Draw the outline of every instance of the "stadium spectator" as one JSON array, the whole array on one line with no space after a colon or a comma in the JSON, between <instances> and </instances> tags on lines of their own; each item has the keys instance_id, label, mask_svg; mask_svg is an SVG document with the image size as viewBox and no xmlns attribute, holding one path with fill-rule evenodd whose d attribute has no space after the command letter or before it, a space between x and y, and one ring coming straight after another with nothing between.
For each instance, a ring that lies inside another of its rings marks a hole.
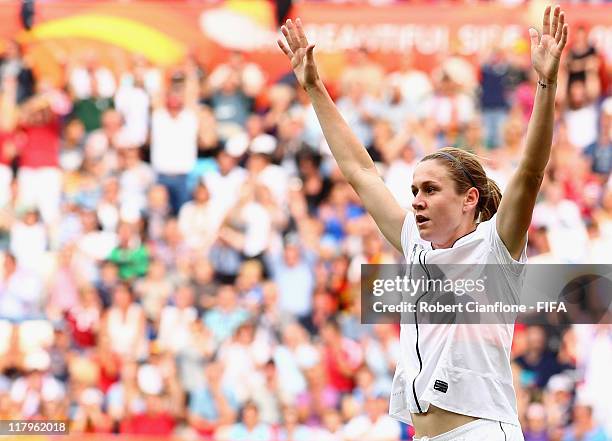
<instances>
[{"instance_id":1,"label":"stadium spectator","mask_svg":"<svg viewBox=\"0 0 612 441\"><path fill-rule=\"evenodd\" d=\"M279 307L282 312L291 314L299 318L305 317L311 311L312 303L312 294L314 287L312 281L312 274L313 270L312 263L313 256L309 255L309 251L300 247L296 237L292 237L287 240L285 244L282 256L276 256L276 261L271 264L273 271L273 278L279 289Z\"/></svg>"},{"instance_id":2,"label":"stadium spectator","mask_svg":"<svg viewBox=\"0 0 612 441\"><path fill-rule=\"evenodd\" d=\"M576 441L580 440L591 441L604 441L608 439L602 427L596 423L593 419L591 406L588 403L580 402L575 405L573 412L573 424L568 428L561 441Z\"/></svg>"},{"instance_id":3,"label":"stadium spectator","mask_svg":"<svg viewBox=\"0 0 612 441\"><path fill-rule=\"evenodd\" d=\"M15 99L18 104L22 103L34 94L36 80L29 64L28 58L24 56L23 46L15 40L8 40L4 46L4 50L0 58L0 83L5 84L8 79L14 79L16 82L16 94Z\"/></svg>"},{"instance_id":4,"label":"stadium spectator","mask_svg":"<svg viewBox=\"0 0 612 441\"><path fill-rule=\"evenodd\" d=\"M485 145L490 149L498 148L501 144L501 130L509 108L507 79L509 71L508 57L506 57L501 48L494 48L480 67L481 76L480 79L480 103L485 131Z\"/></svg>"},{"instance_id":5,"label":"stadium spectator","mask_svg":"<svg viewBox=\"0 0 612 441\"><path fill-rule=\"evenodd\" d=\"M101 391L94 388L87 388L81 392L78 407L71 422L70 430L77 433L112 433L112 419L106 413L102 411L102 405L104 396Z\"/></svg>"},{"instance_id":6,"label":"stadium spectator","mask_svg":"<svg viewBox=\"0 0 612 441\"><path fill-rule=\"evenodd\" d=\"M148 350L145 337L145 320L144 313L141 306L134 301L131 286L125 283L120 283L115 286L113 293L113 302L106 312L102 320L101 328L101 332L109 338L113 352L117 353L124 359L128 359L133 358L137 360L146 357Z\"/></svg>"},{"instance_id":7,"label":"stadium spectator","mask_svg":"<svg viewBox=\"0 0 612 441\"><path fill-rule=\"evenodd\" d=\"M118 245L113 249L108 257L109 260L117 265L120 278L124 280L129 280L138 277L142 277L147 273L149 264L149 253L145 246L141 243L136 231L136 225L128 222L122 222L118 227Z\"/></svg>"},{"instance_id":8,"label":"stadium spectator","mask_svg":"<svg viewBox=\"0 0 612 441\"><path fill-rule=\"evenodd\" d=\"M239 72L231 70L227 74L220 86L210 98L210 104L216 119L223 128L222 130L228 131L234 129L244 126L248 119L252 104L251 98L243 92Z\"/></svg>"},{"instance_id":9,"label":"stadium spectator","mask_svg":"<svg viewBox=\"0 0 612 441\"><path fill-rule=\"evenodd\" d=\"M173 354L179 354L188 348L186 347L193 344L192 327L197 319L197 311L194 305L194 293L192 288L187 285L182 285L177 288L173 296L173 305L168 305L163 308L159 320L159 330L157 338L157 343L160 350L164 351L168 351Z\"/></svg>"},{"instance_id":10,"label":"stadium spectator","mask_svg":"<svg viewBox=\"0 0 612 441\"><path fill-rule=\"evenodd\" d=\"M147 193L155 181L155 175L150 165L140 159L140 149L136 140L128 133L128 129L125 126L116 136L115 141L115 145L118 155L119 186L120 186L119 200L121 207L128 207L133 210L140 212L144 211L147 204Z\"/></svg>"},{"instance_id":11,"label":"stadium spectator","mask_svg":"<svg viewBox=\"0 0 612 441\"><path fill-rule=\"evenodd\" d=\"M187 245L195 251L207 254L214 241L223 218L219 210L210 200L210 194L207 187L203 183L199 183L194 190L192 200L183 205L180 210L178 216L179 227L186 240Z\"/></svg>"},{"instance_id":12,"label":"stadium spectator","mask_svg":"<svg viewBox=\"0 0 612 441\"><path fill-rule=\"evenodd\" d=\"M211 73L208 79L208 86L213 90L219 89L228 77L236 73L246 95L250 97L256 97L263 89L265 85L265 75L260 66L255 63L247 61L245 53L238 51L233 51L228 58L226 63L219 64Z\"/></svg>"},{"instance_id":13,"label":"stadium spectator","mask_svg":"<svg viewBox=\"0 0 612 441\"><path fill-rule=\"evenodd\" d=\"M101 64L99 59L93 50L81 56L79 60L75 57L69 59L66 68L69 88L72 94L75 99L85 99L90 97L95 93L93 89L98 88L101 97L108 98L112 97L115 92L116 86L114 76L108 67Z\"/></svg>"},{"instance_id":14,"label":"stadium spectator","mask_svg":"<svg viewBox=\"0 0 612 441\"><path fill-rule=\"evenodd\" d=\"M41 302L43 294L43 283L39 276L27 269L19 266L17 259L12 255L7 253L4 257L3 266L3 274L0 291L0 316L5 319L20 320L38 318L42 307Z\"/></svg>"},{"instance_id":15,"label":"stadium spectator","mask_svg":"<svg viewBox=\"0 0 612 441\"><path fill-rule=\"evenodd\" d=\"M120 432L121 434L142 435L169 436L173 432L176 422L167 409L168 405L164 397L157 394L150 394L145 397L146 409L144 412L135 414L122 422Z\"/></svg>"},{"instance_id":16,"label":"stadium spectator","mask_svg":"<svg viewBox=\"0 0 612 441\"><path fill-rule=\"evenodd\" d=\"M234 287L230 285L225 285L220 287L216 297L216 304L205 313L202 319L204 324L213 334L218 344L229 338L242 323L248 319L248 315L247 311L239 306L237 296Z\"/></svg>"},{"instance_id":17,"label":"stadium spectator","mask_svg":"<svg viewBox=\"0 0 612 441\"><path fill-rule=\"evenodd\" d=\"M27 100L21 107L19 113L19 127L23 134L23 140L19 148L19 170L18 174L19 190L19 200L22 205L35 207L39 210L44 221L51 224L58 221L61 195L61 172L59 168L59 162L61 127L59 109L53 107L50 94L38 93Z\"/></svg>"},{"instance_id":18,"label":"stadium spectator","mask_svg":"<svg viewBox=\"0 0 612 441\"><path fill-rule=\"evenodd\" d=\"M570 84L575 81L582 81L586 80L588 70L590 65L596 63L599 55L596 49L589 41L588 29L583 25L576 27L576 32L566 61L569 74L568 83Z\"/></svg>"},{"instance_id":19,"label":"stadium spectator","mask_svg":"<svg viewBox=\"0 0 612 441\"><path fill-rule=\"evenodd\" d=\"M357 343L345 337L341 334L339 325L335 320L330 320L324 326L321 331L321 336L323 344L322 351L322 362L327 372L331 386L340 393L348 393L354 388L354 377L358 368L362 361L363 357L362 351Z\"/></svg>"},{"instance_id":20,"label":"stadium spectator","mask_svg":"<svg viewBox=\"0 0 612 441\"><path fill-rule=\"evenodd\" d=\"M364 439L380 441L392 441L399 440L400 434L400 427L399 422L391 418L386 411L387 404L385 399L385 395L369 395L365 397L364 409L364 413L353 418L345 425L343 432L344 438L348 441L355 441L360 439Z\"/></svg>"},{"instance_id":21,"label":"stadium spectator","mask_svg":"<svg viewBox=\"0 0 612 441\"><path fill-rule=\"evenodd\" d=\"M197 84L192 71L187 73L176 73L172 80L174 88L160 94L153 102L154 109L151 118L151 164L158 177L158 182L165 186L168 190L173 213L177 214L182 205L189 199L187 184L187 176L195 166L197 157L198 131L197 100Z\"/></svg>"},{"instance_id":22,"label":"stadium spectator","mask_svg":"<svg viewBox=\"0 0 612 441\"><path fill-rule=\"evenodd\" d=\"M552 376L561 372L565 369L571 369L571 366L565 366L557 360L556 355L546 348L546 340L547 342L546 330L540 326L531 326L527 332L527 346L524 354L516 358L516 363L523 369L521 373L521 381L524 387L532 387L543 388Z\"/></svg>"},{"instance_id":23,"label":"stadium spectator","mask_svg":"<svg viewBox=\"0 0 612 441\"><path fill-rule=\"evenodd\" d=\"M598 74L599 62L598 58L591 58L585 66L585 79L576 79L567 83L567 108L564 115L564 120L567 125L568 135L569 140L572 145L581 152L588 146L597 141L598 119L598 106L597 99L600 94L600 82Z\"/></svg>"},{"instance_id":24,"label":"stadium spectator","mask_svg":"<svg viewBox=\"0 0 612 441\"><path fill-rule=\"evenodd\" d=\"M314 435L313 430L307 426L299 423L299 416L296 408L291 406L285 406L283 410L283 425L278 434L278 441L309 441Z\"/></svg>"},{"instance_id":25,"label":"stadium spectator","mask_svg":"<svg viewBox=\"0 0 612 441\"><path fill-rule=\"evenodd\" d=\"M524 431L525 441L550 441L547 428L546 413L544 406L539 403L531 403L527 410L527 423Z\"/></svg>"},{"instance_id":26,"label":"stadium spectator","mask_svg":"<svg viewBox=\"0 0 612 441\"><path fill-rule=\"evenodd\" d=\"M131 135L135 144L140 145L144 144L147 139L149 122L149 117L150 97L145 89L146 71L142 68L136 68L131 72L127 72L122 76L121 81L114 98L115 109L120 113L124 120L126 128Z\"/></svg>"},{"instance_id":27,"label":"stadium spectator","mask_svg":"<svg viewBox=\"0 0 612 441\"><path fill-rule=\"evenodd\" d=\"M222 380L222 365L217 361L212 360L206 365L203 384L195 390L191 396L189 404L189 414L188 419L193 428L197 430L200 435L209 437L212 436L219 427L235 423L237 414L239 403L233 392L232 388Z\"/></svg>"},{"instance_id":28,"label":"stadium spectator","mask_svg":"<svg viewBox=\"0 0 612 441\"><path fill-rule=\"evenodd\" d=\"M228 441L232 440L239 441L272 441L275 436L272 426L259 420L259 409L253 402L246 402L241 410L241 415L238 422L228 427L219 429L215 435L216 439Z\"/></svg>"}]
</instances>

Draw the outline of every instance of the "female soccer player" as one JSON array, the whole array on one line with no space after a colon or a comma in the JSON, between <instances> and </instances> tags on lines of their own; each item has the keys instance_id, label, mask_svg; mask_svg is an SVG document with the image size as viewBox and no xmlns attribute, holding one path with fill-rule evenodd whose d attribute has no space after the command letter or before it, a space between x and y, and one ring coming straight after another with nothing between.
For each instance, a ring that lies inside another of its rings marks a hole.
<instances>
[{"instance_id":1,"label":"female soccer player","mask_svg":"<svg viewBox=\"0 0 612 441\"><path fill-rule=\"evenodd\" d=\"M559 6L554 7L551 24L551 6L544 11L542 35L529 28L532 64L539 77L533 111L528 129L525 151L503 197L494 181L487 177L477 157L459 149L445 148L423 158L414 171L412 190L415 197L411 212L404 211L386 187L369 155L339 113L318 75L313 53L314 45L308 42L299 19L294 22L289 19L281 29L285 41L278 39L279 46L289 59L299 83L308 93L329 146L345 177L359 195L365 207L389 242L403 253L409 263L503 263L512 269L507 274L509 284L515 283L526 260L527 231L551 149L556 83L560 57L567 40L568 28ZM390 415L414 426L418 440L523 440L517 413L510 363L513 324L502 324L488 327L486 332L475 331L472 326L417 324L401 326L402 356L396 370L390 403Z\"/></svg>"}]
</instances>

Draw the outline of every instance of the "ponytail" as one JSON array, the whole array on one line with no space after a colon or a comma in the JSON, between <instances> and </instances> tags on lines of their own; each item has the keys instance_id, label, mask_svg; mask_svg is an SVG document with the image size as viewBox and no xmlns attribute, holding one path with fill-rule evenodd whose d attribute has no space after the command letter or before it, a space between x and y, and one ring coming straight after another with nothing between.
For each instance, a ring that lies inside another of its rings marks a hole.
<instances>
[{"instance_id":1,"label":"ponytail","mask_svg":"<svg viewBox=\"0 0 612 441\"><path fill-rule=\"evenodd\" d=\"M497 211L502 197L501 191L495 181L489 177L487 177L487 184L483 192L479 187L480 194L480 198L478 206L478 215L480 222L483 222L491 219Z\"/></svg>"}]
</instances>

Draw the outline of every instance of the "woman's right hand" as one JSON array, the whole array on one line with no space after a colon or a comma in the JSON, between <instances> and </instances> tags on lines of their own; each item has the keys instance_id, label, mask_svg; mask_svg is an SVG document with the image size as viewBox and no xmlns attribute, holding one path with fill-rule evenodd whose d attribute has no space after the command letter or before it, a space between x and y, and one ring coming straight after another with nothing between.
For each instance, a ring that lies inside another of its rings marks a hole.
<instances>
[{"instance_id":1,"label":"woman's right hand","mask_svg":"<svg viewBox=\"0 0 612 441\"><path fill-rule=\"evenodd\" d=\"M280 28L284 36L285 40L277 39L278 44L281 49L290 60L292 68L297 79L301 86L306 90L317 85L319 77L313 55L314 44L309 44L305 35L300 19L299 18L294 22L290 19L287 20L285 25Z\"/></svg>"}]
</instances>

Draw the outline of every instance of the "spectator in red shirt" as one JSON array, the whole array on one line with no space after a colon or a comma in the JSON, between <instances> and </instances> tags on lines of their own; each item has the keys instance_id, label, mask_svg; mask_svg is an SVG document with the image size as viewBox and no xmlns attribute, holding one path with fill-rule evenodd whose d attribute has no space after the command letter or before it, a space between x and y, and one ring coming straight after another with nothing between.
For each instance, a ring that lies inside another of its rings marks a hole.
<instances>
[{"instance_id":1,"label":"spectator in red shirt","mask_svg":"<svg viewBox=\"0 0 612 441\"><path fill-rule=\"evenodd\" d=\"M99 328L102 312L99 298L97 290L92 286L86 286L80 289L80 299L78 303L66 311L66 320L70 328L73 340L77 347L82 348L93 348L96 344L96 336Z\"/></svg>"},{"instance_id":2,"label":"spectator in red shirt","mask_svg":"<svg viewBox=\"0 0 612 441\"><path fill-rule=\"evenodd\" d=\"M133 416L122 423L120 429L120 434L147 435L155 435L160 436L172 434L175 426L175 419L166 408L166 402L163 396L150 394L146 396L146 411L142 413Z\"/></svg>"},{"instance_id":3,"label":"spectator in red shirt","mask_svg":"<svg viewBox=\"0 0 612 441\"><path fill-rule=\"evenodd\" d=\"M61 128L59 115L54 112L50 98L46 95L36 95L30 99L22 106L19 117L19 123L23 136L19 152L19 170L18 175L20 203L27 206L34 206L38 208L44 221L48 224L56 221L60 213L60 203L62 184L62 177L59 165L60 142Z\"/></svg>"},{"instance_id":4,"label":"spectator in red shirt","mask_svg":"<svg viewBox=\"0 0 612 441\"><path fill-rule=\"evenodd\" d=\"M330 384L340 393L350 393L355 385L354 376L362 361L362 353L361 348L358 344L342 335L338 322L332 319L321 328L321 334L323 345L322 361L326 369Z\"/></svg>"},{"instance_id":5,"label":"spectator in red shirt","mask_svg":"<svg viewBox=\"0 0 612 441\"><path fill-rule=\"evenodd\" d=\"M103 393L107 394L112 385L119 381L122 367L122 360L120 356L112 351L110 341L108 335L100 334L98 339L96 351L92 356L99 368L98 387Z\"/></svg>"}]
</instances>

